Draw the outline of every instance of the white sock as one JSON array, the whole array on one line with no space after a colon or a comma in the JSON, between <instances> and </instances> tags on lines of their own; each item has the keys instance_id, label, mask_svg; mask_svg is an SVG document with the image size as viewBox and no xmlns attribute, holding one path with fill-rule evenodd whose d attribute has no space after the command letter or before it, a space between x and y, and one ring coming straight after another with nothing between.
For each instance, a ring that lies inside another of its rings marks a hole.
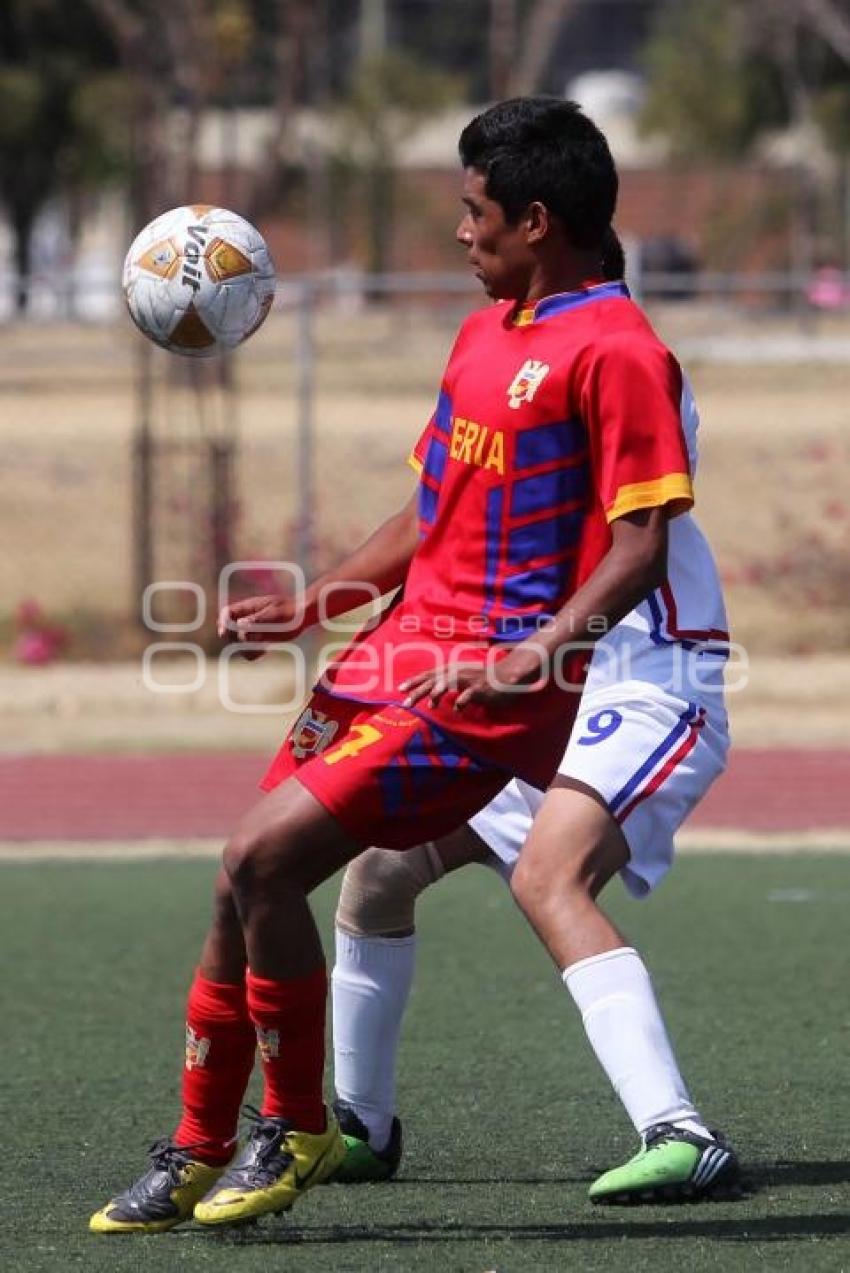
<instances>
[{"instance_id":1,"label":"white sock","mask_svg":"<svg viewBox=\"0 0 850 1273\"><path fill-rule=\"evenodd\" d=\"M634 949L626 947L581 960L567 968L561 976L581 1013L586 1033L595 1053L638 1132L642 1134L653 1125L661 1122L676 1123L710 1136L690 1098L676 1062L646 967Z\"/></svg>"},{"instance_id":2,"label":"white sock","mask_svg":"<svg viewBox=\"0 0 850 1273\"><path fill-rule=\"evenodd\" d=\"M376 1150L383 1149L388 1142L395 1108L395 1084L397 1055L400 1031L414 972L416 937L386 938L354 935L336 928L336 962L332 975L333 1030L335 1086L337 1096L352 1106L369 1131L369 1143Z\"/></svg>"}]
</instances>

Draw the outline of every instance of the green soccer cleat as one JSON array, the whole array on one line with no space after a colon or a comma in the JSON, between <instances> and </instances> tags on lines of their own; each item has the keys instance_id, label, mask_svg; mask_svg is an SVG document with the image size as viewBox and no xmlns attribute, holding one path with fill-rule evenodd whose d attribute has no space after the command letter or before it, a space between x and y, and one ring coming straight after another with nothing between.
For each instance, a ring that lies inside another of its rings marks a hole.
<instances>
[{"instance_id":1,"label":"green soccer cleat","mask_svg":"<svg viewBox=\"0 0 850 1273\"><path fill-rule=\"evenodd\" d=\"M652 1127L645 1134L644 1143L638 1153L623 1165L606 1172L590 1186L589 1195L592 1202L599 1204L619 1204L662 1203L697 1200L703 1198L731 1198L740 1196L739 1165L735 1154L719 1132L715 1140L664 1122Z\"/></svg>"},{"instance_id":2,"label":"green soccer cleat","mask_svg":"<svg viewBox=\"0 0 850 1273\"><path fill-rule=\"evenodd\" d=\"M284 1213L310 1188L323 1182L331 1176L345 1156L345 1146L335 1119L329 1114L325 1131L315 1134L297 1130L283 1118L262 1115L251 1107L244 1107L253 1127L244 1147L224 1174L195 1206L194 1217L200 1224L213 1226L241 1223L266 1215Z\"/></svg>"},{"instance_id":3,"label":"green soccer cleat","mask_svg":"<svg viewBox=\"0 0 850 1273\"><path fill-rule=\"evenodd\" d=\"M368 1144L368 1131L352 1107L345 1102L337 1099L333 1107L346 1147L345 1156L329 1182L334 1183L363 1183L388 1181L395 1175L400 1162L402 1151L402 1131L400 1119L393 1117L388 1145L378 1152Z\"/></svg>"},{"instance_id":4,"label":"green soccer cleat","mask_svg":"<svg viewBox=\"0 0 850 1273\"><path fill-rule=\"evenodd\" d=\"M89 1228L92 1233L157 1233L164 1232L190 1219L196 1204L221 1176L225 1168L210 1166L192 1158L192 1150L199 1147L178 1147L166 1139L161 1139L151 1146L150 1153L152 1162L150 1168L123 1193L114 1198L90 1218Z\"/></svg>"}]
</instances>

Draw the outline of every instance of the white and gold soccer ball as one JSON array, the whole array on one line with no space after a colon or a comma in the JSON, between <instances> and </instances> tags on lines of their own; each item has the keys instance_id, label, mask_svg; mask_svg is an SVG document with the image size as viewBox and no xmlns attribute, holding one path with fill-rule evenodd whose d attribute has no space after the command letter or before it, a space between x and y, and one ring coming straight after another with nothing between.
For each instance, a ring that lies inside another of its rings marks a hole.
<instances>
[{"instance_id":1,"label":"white and gold soccer ball","mask_svg":"<svg viewBox=\"0 0 850 1273\"><path fill-rule=\"evenodd\" d=\"M259 328L273 305L276 272L267 247L257 228L237 214L219 207L197 204L173 209L152 220L133 241L123 265L123 288L130 315L141 331L157 344L175 353L202 358L234 348Z\"/></svg>"}]
</instances>

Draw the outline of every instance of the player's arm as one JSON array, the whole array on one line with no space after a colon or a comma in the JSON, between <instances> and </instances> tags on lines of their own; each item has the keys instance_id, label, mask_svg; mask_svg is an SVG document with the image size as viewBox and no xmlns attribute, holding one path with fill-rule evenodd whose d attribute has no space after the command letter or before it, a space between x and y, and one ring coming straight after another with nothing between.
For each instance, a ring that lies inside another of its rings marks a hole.
<instances>
[{"instance_id":1,"label":"player's arm","mask_svg":"<svg viewBox=\"0 0 850 1273\"><path fill-rule=\"evenodd\" d=\"M573 643L587 644L597 641L663 583L667 574L668 508L652 507L626 513L611 523L611 547L591 575L547 624L526 641L519 644L498 667L499 680L511 685L536 680L559 650Z\"/></svg>"},{"instance_id":2,"label":"player's arm","mask_svg":"<svg viewBox=\"0 0 850 1273\"><path fill-rule=\"evenodd\" d=\"M611 524L611 547L589 578L545 626L519 644L493 667L482 669L481 665L460 665L412 678L402 687L409 691L404 704L411 705L425 696L435 705L447 691L459 690L454 709L461 710L470 702L507 704L520 688L540 684L551 677L553 665L561 650L593 644L663 582L667 574L668 508L652 507L625 513Z\"/></svg>"},{"instance_id":3,"label":"player's arm","mask_svg":"<svg viewBox=\"0 0 850 1273\"><path fill-rule=\"evenodd\" d=\"M222 609L218 618L219 636L235 631L237 642L276 640L276 635L269 625L282 625L286 632L279 639L291 639L317 622L320 613L332 619L369 601L370 594L384 596L403 583L418 541L419 528L417 498L415 493L399 512L390 517L341 563L312 582L300 598L284 595L265 595L236 602Z\"/></svg>"},{"instance_id":4,"label":"player's arm","mask_svg":"<svg viewBox=\"0 0 850 1273\"><path fill-rule=\"evenodd\" d=\"M559 651L573 644L586 645L597 641L664 582L667 574L668 512L667 507L652 507L625 513L611 524L611 548L588 579L546 625L525 641L518 644L494 669L498 682L494 697L498 697L507 689L547 679ZM487 701L488 696L473 692L471 685L459 694L456 707L461 709L468 701Z\"/></svg>"},{"instance_id":5,"label":"player's arm","mask_svg":"<svg viewBox=\"0 0 850 1273\"><path fill-rule=\"evenodd\" d=\"M401 510L389 518L361 545L337 566L323 575L305 590L305 606L308 626L317 622L319 598L327 592L325 611L329 617L335 617L365 603L363 583L370 586L383 596L400 586L404 581L418 542L419 530L418 497L415 492Z\"/></svg>"},{"instance_id":6,"label":"player's arm","mask_svg":"<svg viewBox=\"0 0 850 1273\"><path fill-rule=\"evenodd\" d=\"M449 689L460 690L454 707L461 709L469 702L507 702L517 687L538 683L552 676L554 656L574 643L593 643L651 593L666 578L667 520L691 506L693 497L687 454L680 421L681 372L674 358L660 344L632 344L618 336L595 347L581 374L580 414L588 429L593 481L611 533L610 549L586 580L546 626L518 645L492 668L457 670L408 682L408 703L426 695L435 702Z\"/></svg>"}]
</instances>

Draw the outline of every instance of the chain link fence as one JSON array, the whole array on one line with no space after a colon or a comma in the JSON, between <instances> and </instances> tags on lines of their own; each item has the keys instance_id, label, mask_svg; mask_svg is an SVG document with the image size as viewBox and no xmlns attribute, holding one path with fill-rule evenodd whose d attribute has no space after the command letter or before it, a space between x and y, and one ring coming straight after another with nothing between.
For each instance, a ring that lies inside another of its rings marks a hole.
<instances>
[{"instance_id":1,"label":"chain link fence","mask_svg":"<svg viewBox=\"0 0 850 1273\"><path fill-rule=\"evenodd\" d=\"M43 300L40 317L0 327L3 460L0 517L4 545L0 618L8 650L37 611L76 657L117 657L143 644L140 597L144 582L185 579L214 597L217 572L227 560L251 561L242 581L245 590L266 592L275 586L274 561L296 561L311 575L347 550L408 497L414 478L405 461L429 415L457 323L481 298L467 275L368 278L344 273L281 283L275 310L260 333L224 363L183 360L147 345L119 310L66 321ZM839 650L850 637L844 602L850 588L850 416L850 319L844 310L788 304L803 282L786 276L699 278L686 299L673 299L673 278L647 276L634 281L658 330L691 372L704 420L697 512L721 559L737 636L754 650ZM172 605L194 605L191 594L162 591Z\"/></svg>"}]
</instances>

